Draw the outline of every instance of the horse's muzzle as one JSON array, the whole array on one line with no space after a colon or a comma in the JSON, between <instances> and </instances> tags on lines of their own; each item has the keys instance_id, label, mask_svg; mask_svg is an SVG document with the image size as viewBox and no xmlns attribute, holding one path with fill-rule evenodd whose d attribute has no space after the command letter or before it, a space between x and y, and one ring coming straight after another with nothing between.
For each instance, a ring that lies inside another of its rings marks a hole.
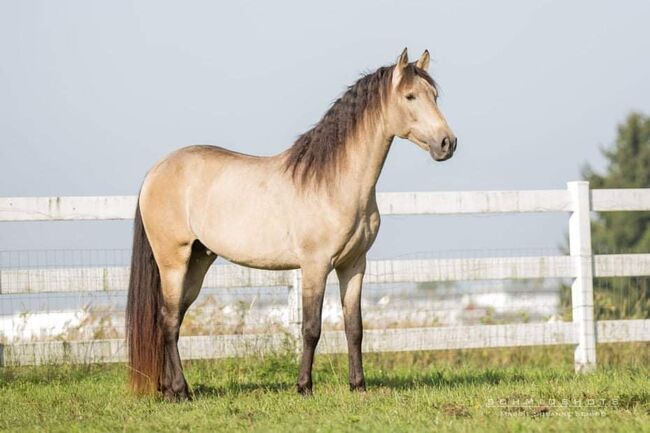
<instances>
[{"instance_id":1,"label":"horse's muzzle","mask_svg":"<svg viewBox=\"0 0 650 433\"><path fill-rule=\"evenodd\" d=\"M437 161L444 161L450 159L453 155L457 147L457 137L453 136L448 136L443 138L442 142L438 145L430 145L430 153L433 159Z\"/></svg>"}]
</instances>

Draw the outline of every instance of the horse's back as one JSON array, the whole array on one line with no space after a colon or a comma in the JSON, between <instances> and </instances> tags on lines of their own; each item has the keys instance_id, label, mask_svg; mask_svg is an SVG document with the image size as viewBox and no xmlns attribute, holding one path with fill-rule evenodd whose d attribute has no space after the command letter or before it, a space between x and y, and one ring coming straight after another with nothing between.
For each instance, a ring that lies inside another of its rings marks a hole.
<instances>
[{"instance_id":1,"label":"horse's back","mask_svg":"<svg viewBox=\"0 0 650 433\"><path fill-rule=\"evenodd\" d=\"M164 241L176 244L188 243L198 238L209 250L234 262L252 267L268 269L284 269L297 267L303 257L319 255L331 256L335 261L345 261L372 243L378 228L378 216L375 203L367 209L358 209L332 199L326 189L301 190L284 164L283 156L259 157L234 152L220 147L199 145L177 150L154 166L148 175L141 193L140 204L145 225L156 225L164 235Z\"/></svg>"},{"instance_id":2,"label":"horse's back","mask_svg":"<svg viewBox=\"0 0 650 433\"><path fill-rule=\"evenodd\" d=\"M203 144L198 144L196 145L192 145L181 148L171 153L168 157L188 155L196 155L205 158L239 158L259 160L266 157L247 154L239 152L219 146Z\"/></svg>"}]
</instances>

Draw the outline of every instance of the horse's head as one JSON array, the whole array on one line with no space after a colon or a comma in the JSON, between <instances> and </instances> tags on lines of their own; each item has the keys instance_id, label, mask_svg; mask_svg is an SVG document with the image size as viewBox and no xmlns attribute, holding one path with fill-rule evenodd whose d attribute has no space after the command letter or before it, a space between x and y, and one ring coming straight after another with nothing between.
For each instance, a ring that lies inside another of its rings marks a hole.
<instances>
[{"instance_id":1,"label":"horse's head","mask_svg":"<svg viewBox=\"0 0 650 433\"><path fill-rule=\"evenodd\" d=\"M437 161L443 161L452 157L457 145L457 139L447 123L437 104L438 92L435 83L426 71L429 65L430 55L426 50L415 63L409 63L407 49L404 49L393 69L392 86L389 101L389 118L396 135L409 140L428 152Z\"/></svg>"}]
</instances>

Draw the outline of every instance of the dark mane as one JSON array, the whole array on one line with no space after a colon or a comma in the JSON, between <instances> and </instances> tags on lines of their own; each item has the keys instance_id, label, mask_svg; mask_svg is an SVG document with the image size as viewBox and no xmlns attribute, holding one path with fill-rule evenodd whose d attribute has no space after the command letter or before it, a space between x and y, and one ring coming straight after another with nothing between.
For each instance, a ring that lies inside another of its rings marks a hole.
<instances>
[{"instance_id":1,"label":"dark mane","mask_svg":"<svg viewBox=\"0 0 650 433\"><path fill-rule=\"evenodd\" d=\"M303 183L313 179L319 182L335 172L341 159L345 156L345 148L349 138L356 132L364 120L374 120L371 116L379 114L382 104L386 99L392 80L394 66L384 66L374 72L362 76L358 81L348 88L344 94L332 104L321 120L311 129L300 136L288 151L288 156L285 163L285 169L290 171L293 177ZM404 69L404 76L401 83L407 84L417 77L421 77L435 87L435 83L428 73L411 63Z\"/></svg>"}]
</instances>

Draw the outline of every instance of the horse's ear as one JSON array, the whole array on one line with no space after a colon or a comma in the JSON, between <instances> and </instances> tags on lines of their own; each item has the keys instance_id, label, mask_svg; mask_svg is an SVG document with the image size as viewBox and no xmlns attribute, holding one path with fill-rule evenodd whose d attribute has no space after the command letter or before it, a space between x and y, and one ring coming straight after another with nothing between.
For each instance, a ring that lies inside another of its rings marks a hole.
<instances>
[{"instance_id":1,"label":"horse's ear","mask_svg":"<svg viewBox=\"0 0 650 433\"><path fill-rule=\"evenodd\" d=\"M408 64L408 55L407 48L405 47L397 61L396 65L398 69L404 69Z\"/></svg>"},{"instance_id":2,"label":"horse's ear","mask_svg":"<svg viewBox=\"0 0 650 433\"><path fill-rule=\"evenodd\" d=\"M393 86L398 86L400 82L403 75L404 70L408 64L408 57L407 48L404 48L401 54L396 63L393 73Z\"/></svg>"},{"instance_id":3,"label":"horse's ear","mask_svg":"<svg viewBox=\"0 0 650 433\"><path fill-rule=\"evenodd\" d=\"M427 70L429 66L430 60L430 55L428 51L429 50L425 50L417 61L416 63L416 67L420 69Z\"/></svg>"}]
</instances>

